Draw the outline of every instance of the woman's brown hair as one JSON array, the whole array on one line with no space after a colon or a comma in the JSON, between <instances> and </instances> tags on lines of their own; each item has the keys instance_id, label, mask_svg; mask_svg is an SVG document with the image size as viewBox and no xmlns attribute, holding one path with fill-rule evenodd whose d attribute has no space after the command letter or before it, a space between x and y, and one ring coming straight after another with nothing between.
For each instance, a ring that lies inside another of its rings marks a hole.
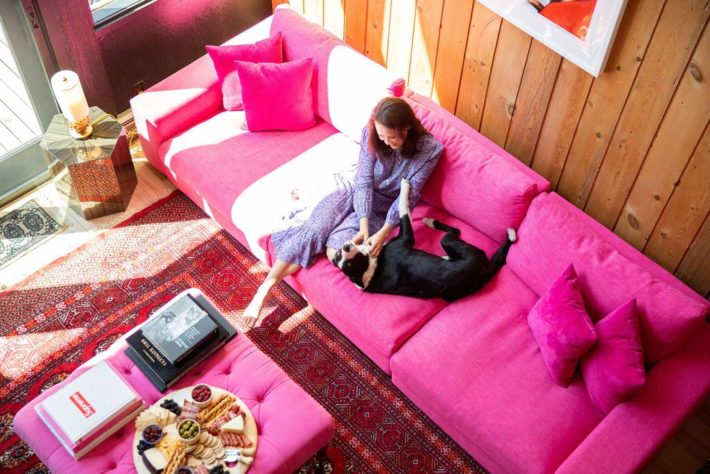
<instances>
[{"instance_id":1,"label":"woman's brown hair","mask_svg":"<svg viewBox=\"0 0 710 474\"><path fill-rule=\"evenodd\" d=\"M388 156L394 151L380 139L375 128L375 120L387 128L395 129L400 134L408 129L407 135L400 151L403 158L412 158L418 151L417 147L420 137L429 133L415 115L410 105L402 99L394 97L385 97L375 107L368 123L369 136L368 141L368 151L378 157Z\"/></svg>"}]
</instances>

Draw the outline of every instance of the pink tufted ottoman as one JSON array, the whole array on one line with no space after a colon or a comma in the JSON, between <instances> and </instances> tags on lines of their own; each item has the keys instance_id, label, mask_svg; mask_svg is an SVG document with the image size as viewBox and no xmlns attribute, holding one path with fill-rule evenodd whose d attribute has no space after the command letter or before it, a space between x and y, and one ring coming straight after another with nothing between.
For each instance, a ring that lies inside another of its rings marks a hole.
<instances>
[{"instance_id":1,"label":"pink tufted ottoman","mask_svg":"<svg viewBox=\"0 0 710 474\"><path fill-rule=\"evenodd\" d=\"M256 420L259 431L259 442L255 459L249 474L268 473L292 473L328 443L335 431L331 415L289 378L277 365L261 352L242 334L238 334L234 339L172 388L176 389L202 381L225 389L237 395L249 406ZM34 405L58 389L63 383L48 390L20 410L14 418L14 430L32 449L53 473L124 473L135 472L131 450L135 425L130 423L78 461L71 457L49 431L34 411ZM122 338L108 350L77 369L67 380L71 380L99 358L105 359L120 371L140 394L149 406L162 396L123 353L125 343Z\"/></svg>"}]
</instances>

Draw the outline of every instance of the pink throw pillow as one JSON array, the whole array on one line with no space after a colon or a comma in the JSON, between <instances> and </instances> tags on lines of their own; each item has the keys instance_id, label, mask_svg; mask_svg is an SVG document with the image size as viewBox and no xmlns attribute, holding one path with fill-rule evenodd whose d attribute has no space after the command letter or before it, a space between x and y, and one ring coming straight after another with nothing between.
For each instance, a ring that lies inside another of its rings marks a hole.
<instances>
[{"instance_id":1,"label":"pink throw pillow","mask_svg":"<svg viewBox=\"0 0 710 474\"><path fill-rule=\"evenodd\" d=\"M584 356L580 363L584 381L591 400L602 414L607 414L618 404L624 401L641 388L645 381L645 373L638 317L635 298L618 308L595 324L598 340L594 349Z\"/></svg>"},{"instance_id":2,"label":"pink throw pillow","mask_svg":"<svg viewBox=\"0 0 710 474\"><path fill-rule=\"evenodd\" d=\"M207 45L206 49L214 65L221 87L223 98L223 105L226 110L244 110L241 96L241 86L235 62L242 61L258 63L262 62L279 63L283 62L282 43L281 32L253 44L218 46Z\"/></svg>"},{"instance_id":3,"label":"pink throw pillow","mask_svg":"<svg viewBox=\"0 0 710 474\"><path fill-rule=\"evenodd\" d=\"M572 379L578 360L588 351L592 348L596 340L596 334L590 318L585 309L574 266L570 264L561 275L531 309L528 315L528 323L539 346L547 368L556 383L561 386L567 386Z\"/></svg>"},{"instance_id":4,"label":"pink throw pillow","mask_svg":"<svg viewBox=\"0 0 710 474\"><path fill-rule=\"evenodd\" d=\"M312 87L313 70L312 59L304 59L282 63L252 63L237 61L237 69L242 86L242 97L245 111L247 126L250 131L275 130L301 130L309 128L315 124Z\"/></svg>"},{"instance_id":5,"label":"pink throw pillow","mask_svg":"<svg viewBox=\"0 0 710 474\"><path fill-rule=\"evenodd\" d=\"M397 79L389 86L389 90L392 96L397 97L402 97L404 94L406 86L406 81L403 79Z\"/></svg>"}]
</instances>

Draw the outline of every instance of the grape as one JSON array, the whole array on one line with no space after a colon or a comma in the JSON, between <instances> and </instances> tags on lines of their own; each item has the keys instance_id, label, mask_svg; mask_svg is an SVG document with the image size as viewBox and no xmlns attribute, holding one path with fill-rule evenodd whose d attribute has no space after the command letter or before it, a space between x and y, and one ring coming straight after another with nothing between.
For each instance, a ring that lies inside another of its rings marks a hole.
<instances>
[{"instance_id":1,"label":"grape","mask_svg":"<svg viewBox=\"0 0 710 474\"><path fill-rule=\"evenodd\" d=\"M182 410L181 409L176 402L172 399L167 399L160 403L161 407L166 409L174 413L175 415L180 416Z\"/></svg>"},{"instance_id":2,"label":"grape","mask_svg":"<svg viewBox=\"0 0 710 474\"><path fill-rule=\"evenodd\" d=\"M137 448L138 452L141 453L146 450L152 448L152 445L151 445L143 440L140 440L136 448Z\"/></svg>"}]
</instances>

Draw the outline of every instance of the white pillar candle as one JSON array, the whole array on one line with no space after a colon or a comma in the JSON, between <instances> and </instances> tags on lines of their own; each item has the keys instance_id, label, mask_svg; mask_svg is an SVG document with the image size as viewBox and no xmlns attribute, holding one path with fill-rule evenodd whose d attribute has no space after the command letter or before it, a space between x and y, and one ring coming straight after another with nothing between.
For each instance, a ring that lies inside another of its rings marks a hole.
<instances>
[{"instance_id":1,"label":"white pillar candle","mask_svg":"<svg viewBox=\"0 0 710 474\"><path fill-rule=\"evenodd\" d=\"M65 118L70 122L75 122L83 119L89 115L89 107L86 99L78 76L75 72L67 70L62 70L53 75L51 79L51 83L54 95Z\"/></svg>"}]
</instances>

